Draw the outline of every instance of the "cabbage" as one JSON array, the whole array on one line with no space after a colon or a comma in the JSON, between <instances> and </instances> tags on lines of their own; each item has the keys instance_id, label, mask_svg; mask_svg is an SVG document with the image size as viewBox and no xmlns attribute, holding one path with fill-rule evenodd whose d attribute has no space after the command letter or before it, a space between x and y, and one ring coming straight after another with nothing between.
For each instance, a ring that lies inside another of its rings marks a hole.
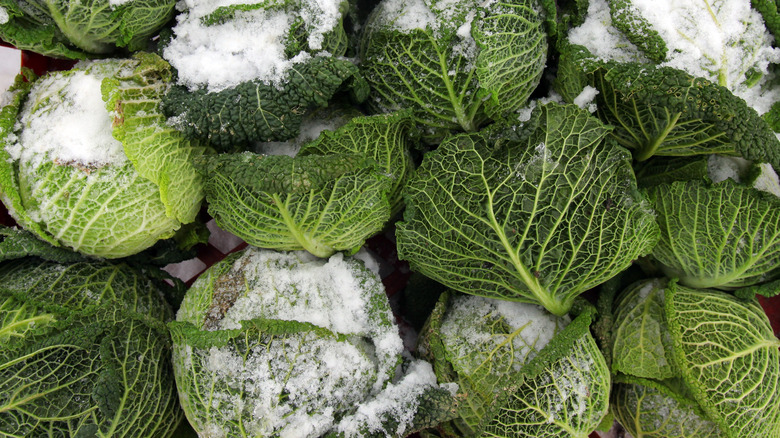
<instances>
[{"instance_id":1,"label":"cabbage","mask_svg":"<svg viewBox=\"0 0 780 438\"><path fill-rule=\"evenodd\" d=\"M177 398L171 359L171 340L164 323L172 318L172 312L155 282L127 264L82 259L75 253L49 249L45 255L40 253L44 243L18 232L3 230L4 238L0 250L0 350L0 435L17 437L26 436L104 436L169 437L183 417ZM41 260L41 256L58 260ZM37 257L24 257L26 252Z\"/></svg>"},{"instance_id":2,"label":"cabbage","mask_svg":"<svg viewBox=\"0 0 780 438\"><path fill-rule=\"evenodd\" d=\"M616 301L611 332L612 368L617 375L611 405L617 419L633 436L675 437L722 436L726 437L777 436L780 432L780 399L776 395L780 386L780 341L775 337L766 315L755 298L740 294L741 298L721 291L689 288L665 279L648 279L636 283L626 289Z\"/></svg>"},{"instance_id":3,"label":"cabbage","mask_svg":"<svg viewBox=\"0 0 780 438\"><path fill-rule=\"evenodd\" d=\"M306 252L280 252L249 247L217 263L199 277L185 296L175 321L169 324L174 341L173 363L181 402L190 423L201 436L270 436L319 437L325 435L351 437L376 436L405 436L421 428L434 426L448 411L426 408L431 405L450 406L453 401L448 387L438 385L431 366L424 361L403 359L403 343L378 276L359 260L339 253L327 259L320 259Z\"/></svg>"},{"instance_id":4,"label":"cabbage","mask_svg":"<svg viewBox=\"0 0 780 438\"><path fill-rule=\"evenodd\" d=\"M418 349L422 356L432 362L440 382L458 383L457 397L462 401L456 406L457 418L438 427L441 437L585 437L598 426L607 413L611 379L606 362L589 330L593 309L588 307L572 321L568 316L556 317L539 306L447 292L441 297L422 332Z\"/></svg>"},{"instance_id":5,"label":"cabbage","mask_svg":"<svg viewBox=\"0 0 780 438\"><path fill-rule=\"evenodd\" d=\"M88 255L113 258L134 254L175 233L182 224L193 222L200 208L203 196L200 178L190 161L192 157L204 154L206 149L191 143L167 124L158 109L160 96L166 91L171 77L170 66L155 55L141 54L131 59L84 62L69 71L49 74L31 83L18 82L12 90L13 101L0 111L0 198L19 224L55 246L65 246Z\"/></svg>"}]
</instances>

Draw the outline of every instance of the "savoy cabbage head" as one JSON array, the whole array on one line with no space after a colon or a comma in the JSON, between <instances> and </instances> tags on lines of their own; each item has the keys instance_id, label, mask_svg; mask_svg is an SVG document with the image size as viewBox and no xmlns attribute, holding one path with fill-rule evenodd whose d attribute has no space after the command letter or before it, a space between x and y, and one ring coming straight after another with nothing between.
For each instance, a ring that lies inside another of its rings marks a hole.
<instances>
[{"instance_id":1,"label":"savoy cabbage head","mask_svg":"<svg viewBox=\"0 0 780 438\"><path fill-rule=\"evenodd\" d=\"M579 294L602 283L629 266L634 259L649 252L658 240L658 227L649 204L637 188L628 152L607 137L611 129L585 111L571 105L547 104L538 107L527 122L518 126L450 137L426 156L408 185L404 220L397 225L397 238L400 257L410 262L411 268L460 292L542 305L556 315L566 314Z\"/></svg>"},{"instance_id":2,"label":"savoy cabbage head","mask_svg":"<svg viewBox=\"0 0 780 438\"><path fill-rule=\"evenodd\" d=\"M325 131L314 140L303 145L296 156L259 154L250 152L213 155L199 160L199 170L203 176L209 212L216 220L218 225L254 246L279 250L304 250L321 257L329 257L337 251L356 252L367 239L382 230L393 215L403 207L402 190L413 169L407 134L410 122L409 114L397 113L364 117L355 117L335 131Z\"/></svg>"},{"instance_id":3,"label":"savoy cabbage head","mask_svg":"<svg viewBox=\"0 0 780 438\"><path fill-rule=\"evenodd\" d=\"M390 112L402 109L412 109L424 139L435 143L452 131L475 131L489 121L498 119L523 107L531 93L538 86L547 57L547 38L544 28L540 3L535 0L523 0L479 2L471 0L445 1L405 0L386 0L379 3L368 19L361 40L361 71L371 87L371 97L367 103L376 112Z\"/></svg>"},{"instance_id":4,"label":"savoy cabbage head","mask_svg":"<svg viewBox=\"0 0 780 438\"><path fill-rule=\"evenodd\" d=\"M282 141L294 138L298 135L302 119L308 110L326 106L337 92L348 90L356 101L364 100L368 87L360 77L354 61L345 57L349 40L344 27L344 16L349 8L348 2L340 0L288 0L225 2L209 0L190 0L181 3L183 9L173 30L173 38L165 44L161 54L177 70L177 84L165 97L164 111L186 135L207 141L216 148L227 151L244 150L257 141Z\"/></svg>"},{"instance_id":5,"label":"savoy cabbage head","mask_svg":"<svg viewBox=\"0 0 780 438\"><path fill-rule=\"evenodd\" d=\"M28 436L127 436L170 437L183 416L177 398L172 366L170 336L164 324L172 318L172 313L155 282L128 265L75 259L76 254L50 248L47 253L41 255L42 242L18 237L14 231L7 234L0 250L0 344L0 435L17 437ZM38 256L68 261L57 262L36 257L21 257L26 249Z\"/></svg>"},{"instance_id":6,"label":"savoy cabbage head","mask_svg":"<svg viewBox=\"0 0 780 438\"><path fill-rule=\"evenodd\" d=\"M18 48L57 58L84 59L113 53L122 50L137 51L147 47L150 37L172 19L176 0L147 0L119 1L112 0L76 1L2 0L0 4L0 17L0 39Z\"/></svg>"},{"instance_id":7,"label":"savoy cabbage head","mask_svg":"<svg viewBox=\"0 0 780 438\"><path fill-rule=\"evenodd\" d=\"M638 282L626 289L615 301L611 334L613 371L617 376L611 403L617 420L634 436L661 437L683 437L720 436L724 437L773 436L780 434L780 400L777 396L780 386L780 341L775 337L767 317L755 297L743 298L713 290L688 288L664 279L651 279Z\"/></svg>"},{"instance_id":8,"label":"savoy cabbage head","mask_svg":"<svg viewBox=\"0 0 780 438\"><path fill-rule=\"evenodd\" d=\"M70 71L52 73L30 82L23 82L20 77L12 91L12 100L0 113L0 197L17 223L53 245L69 247L85 254L109 258L123 257L140 252L161 239L170 237L184 224L193 222L200 208L203 196L200 178L191 162L192 158L206 153L207 149L189 141L167 124L159 109L160 98L170 86L171 74L169 65L156 55L140 54L132 58L82 62Z\"/></svg>"},{"instance_id":9,"label":"savoy cabbage head","mask_svg":"<svg viewBox=\"0 0 780 438\"><path fill-rule=\"evenodd\" d=\"M457 418L438 427L436 435L446 437L583 437L595 430L607 413L610 388L610 375L606 362L589 330L593 314L592 309L587 309L571 322L569 316L557 317L547 312L540 306L445 292L440 299L421 333L417 351L432 363L440 382L454 382L458 384Z\"/></svg>"},{"instance_id":10,"label":"savoy cabbage head","mask_svg":"<svg viewBox=\"0 0 780 438\"><path fill-rule=\"evenodd\" d=\"M200 434L207 436L287 436L304 437L339 436L347 437L378 436L402 437L430 424L431 415L425 409L429 404L452 399L449 388L439 386L429 364L422 361L409 361L402 358L403 344L381 281L361 260L339 254L323 260L304 252L281 252L250 248L229 257L213 266L196 281L186 295L174 322L169 324L174 340L174 365L181 403L192 427Z\"/></svg>"}]
</instances>

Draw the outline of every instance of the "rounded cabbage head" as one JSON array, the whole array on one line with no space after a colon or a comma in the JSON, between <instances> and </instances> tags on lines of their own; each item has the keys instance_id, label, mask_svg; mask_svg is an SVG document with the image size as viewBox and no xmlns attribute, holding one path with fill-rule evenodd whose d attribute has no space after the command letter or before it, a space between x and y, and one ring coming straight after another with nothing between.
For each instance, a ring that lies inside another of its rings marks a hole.
<instances>
[{"instance_id":1,"label":"rounded cabbage head","mask_svg":"<svg viewBox=\"0 0 780 438\"><path fill-rule=\"evenodd\" d=\"M680 437L721 436L725 437L776 436L780 433L780 400L776 396L780 382L779 340L775 336L768 319L755 297L741 297L712 289L693 289L665 279L646 279L629 286L616 300L612 330L612 370L617 376L610 406L618 421L634 436L661 437Z\"/></svg>"},{"instance_id":2,"label":"rounded cabbage head","mask_svg":"<svg viewBox=\"0 0 780 438\"><path fill-rule=\"evenodd\" d=\"M606 362L589 331L593 311L586 311L572 321L567 317L558 317L544 310L541 306L445 292L440 299L422 331L418 351L432 361L440 382L454 382L458 384L457 396L463 401L457 406L457 418L438 427L442 437L484 436L507 437L583 437L593 431L606 415L610 388L610 377Z\"/></svg>"},{"instance_id":3,"label":"rounded cabbage head","mask_svg":"<svg viewBox=\"0 0 780 438\"><path fill-rule=\"evenodd\" d=\"M337 254L328 259L317 258L306 252L280 252L250 247L214 265L201 276L187 293L177 314L177 320L169 324L174 340L174 367L181 403L192 426L202 436L275 436L318 437L331 433L337 436L405 436L415 430L414 418L425 394L439 389L430 365L421 361L412 362L407 368L402 363L403 345L379 277L357 259Z\"/></svg>"},{"instance_id":4,"label":"rounded cabbage head","mask_svg":"<svg viewBox=\"0 0 780 438\"><path fill-rule=\"evenodd\" d=\"M51 73L31 83L18 82L12 93L12 102L0 112L0 182L0 196L17 223L55 246L65 246L88 255L110 258L124 257L148 248L160 239L171 237L182 224L192 222L200 208L203 196L200 178L190 163L191 158L207 151L184 139L181 134L165 124L165 118L158 110L158 104L170 79L170 66L157 56L144 53L131 59L85 62L66 72Z\"/></svg>"}]
</instances>

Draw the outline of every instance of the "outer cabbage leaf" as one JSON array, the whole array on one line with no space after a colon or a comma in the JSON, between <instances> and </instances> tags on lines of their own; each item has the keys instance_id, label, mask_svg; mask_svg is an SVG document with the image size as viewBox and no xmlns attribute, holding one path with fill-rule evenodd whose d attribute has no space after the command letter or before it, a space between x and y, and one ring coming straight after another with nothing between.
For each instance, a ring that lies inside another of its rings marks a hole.
<instances>
[{"instance_id":1,"label":"outer cabbage leaf","mask_svg":"<svg viewBox=\"0 0 780 438\"><path fill-rule=\"evenodd\" d=\"M353 118L344 126L333 132L326 131L315 140L303 146L298 155L324 155L349 153L362 154L375 160L379 165L384 173L391 178L392 184L388 194L391 214L397 214L403 207L402 190L414 169L414 164L410 152L410 146L412 142L408 135L411 119L408 113L395 113L393 114Z\"/></svg>"},{"instance_id":2,"label":"outer cabbage leaf","mask_svg":"<svg viewBox=\"0 0 780 438\"><path fill-rule=\"evenodd\" d=\"M156 185L138 174L129 161L124 165L111 168L103 168L88 174L77 168L46 163L35 169L21 167L20 184L21 193L39 193L38 199L27 199L26 210L39 212L40 223L45 229L45 234L58 245L68 246L81 253L110 258L126 256L153 245L158 239L171 237L181 223L167 216ZM114 201L115 199L132 200L132 204Z\"/></svg>"},{"instance_id":3,"label":"outer cabbage leaf","mask_svg":"<svg viewBox=\"0 0 780 438\"><path fill-rule=\"evenodd\" d=\"M107 109L113 116L113 136L123 143L125 153L139 174L153 182L159 187L160 197L166 208L166 215L185 223L192 223L200 209L203 196L201 179L192 162L193 158L205 154L207 149L184 138L183 134L169 126L160 109L160 103L168 90L172 79L171 66L157 55L141 53L135 56L139 62L131 72L120 71L116 76L105 80L102 87Z\"/></svg>"},{"instance_id":4,"label":"outer cabbage leaf","mask_svg":"<svg viewBox=\"0 0 780 438\"><path fill-rule=\"evenodd\" d=\"M104 55L117 51L120 47L134 52L145 48L150 37L173 17L175 1L169 0L136 0L132 2L114 3L107 0L95 0L87 2L73 2L67 1L45 2L37 0L3 0L0 4L8 14L8 20L0 24L0 39L10 43L21 50L28 50L48 56L81 59L96 55Z\"/></svg>"},{"instance_id":5,"label":"outer cabbage leaf","mask_svg":"<svg viewBox=\"0 0 780 438\"><path fill-rule=\"evenodd\" d=\"M351 60L326 56L317 56L306 62L293 65L288 72L283 86L259 81L248 82L217 92L210 92L206 89L190 90L183 86L173 86L163 99L163 112L174 120L176 127L189 137L200 139L221 150L234 150L255 141L274 141L291 139L298 135L302 118L307 109L327 106L329 101L339 90L347 88L353 93L357 101L365 100L368 87L359 75L357 66Z\"/></svg>"},{"instance_id":6,"label":"outer cabbage leaf","mask_svg":"<svg viewBox=\"0 0 780 438\"><path fill-rule=\"evenodd\" d=\"M85 59L88 55L80 49L69 44L66 36L53 24L48 16L37 13L32 9L33 14L28 14L22 6L28 4L24 2L21 3L15 0L1 0L0 6L7 11L8 19L0 28L0 39L21 49L28 50L47 56L62 57L73 59Z\"/></svg>"},{"instance_id":7,"label":"outer cabbage leaf","mask_svg":"<svg viewBox=\"0 0 780 438\"><path fill-rule=\"evenodd\" d=\"M776 168L780 168L780 142L766 122L743 100L735 96L726 88L709 81L669 67L656 67L644 64L609 62L592 70L592 84L600 91L596 98L599 116L604 122L615 126L614 136L620 144L634 151L634 157L640 162L655 155L664 156L680 156L716 153L741 156L747 159L770 163Z\"/></svg>"},{"instance_id":8,"label":"outer cabbage leaf","mask_svg":"<svg viewBox=\"0 0 780 438\"><path fill-rule=\"evenodd\" d=\"M605 361L588 330L593 313L587 312L565 327L565 321L539 310L521 310L529 304L505 303L493 299L494 307L486 313L481 298L469 297L466 305L456 301L465 299L451 293L444 293L422 331L418 350L433 364L439 380L458 383L458 397L462 399L457 408L458 418L437 428L445 436L564 436L577 437L586 435L595 429L607 412L610 378Z\"/></svg>"},{"instance_id":9,"label":"outer cabbage leaf","mask_svg":"<svg viewBox=\"0 0 780 438\"><path fill-rule=\"evenodd\" d=\"M700 408L692 401L680 395L664 385L653 381L637 378L622 376L615 377L612 393L610 408L617 420L633 437L654 438L680 438L719 437L724 436L715 424L702 414Z\"/></svg>"},{"instance_id":10,"label":"outer cabbage leaf","mask_svg":"<svg viewBox=\"0 0 780 438\"><path fill-rule=\"evenodd\" d=\"M287 156L267 156L247 153L232 155L228 154L207 158L201 171L207 176L205 189L210 213L221 227L255 246L280 250L295 250L304 249L320 257L327 257L338 251L357 251L366 239L382 229L391 215L387 195L393 182L362 155L313 155L294 158Z\"/></svg>"},{"instance_id":11,"label":"outer cabbage leaf","mask_svg":"<svg viewBox=\"0 0 780 438\"><path fill-rule=\"evenodd\" d=\"M666 281L661 279L652 279L634 284L624 291L615 304L612 332L612 370L633 376L661 380L677 377L679 373L673 358L673 343L666 324L664 288Z\"/></svg>"},{"instance_id":12,"label":"outer cabbage leaf","mask_svg":"<svg viewBox=\"0 0 780 438\"><path fill-rule=\"evenodd\" d=\"M0 276L3 282L1 288L8 293L28 303L33 302L45 307L56 306L71 310L86 310L94 306L108 303L136 313L158 323L172 319L173 315L170 308L164 300L162 292L153 281L127 265L92 261L85 261L63 264L28 257L0 265Z\"/></svg>"},{"instance_id":13,"label":"outer cabbage leaf","mask_svg":"<svg viewBox=\"0 0 780 438\"><path fill-rule=\"evenodd\" d=\"M687 286L705 288L735 288L762 283L777 278L780 273L777 266L780 261L780 199L753 188L738 184L729 179L712 185L699 181L680 181L648 188L649 197L657 214L662 237L652 254L666 274Z\"/></svg>"},{"instance_id":14,"label":"outer cabbage leaf","mask_svg":"<svg viewBox=\"0 0 780 438\"><path fill-rule=\"evenodd\" d=\"M717 424L727 437L767 436L772 437L780 436L780 400L777 396L780 386L780 341L775 337L766 315L756 300L744 301L723 292L695 290L672 284L667 290L666 308L668 325L675 343L675 353L686 382L693 396L710 419Z\"/></svg>"},{"instance_id":15,"label":"outer cabbage leaf","mask_svg":"<svg viewBox=\"0 0 780 438\"><path fill-rule=\"evenodd\" d=\"M30 217L26 212L20 191L18 178L13 169L11 156L5 148L0 148L0 198L8 211L18 224L52 245L58 245L56 241L44 231L43 227ZM21 107L29 93L35 78L34 74L29 70L23 70L24 75L17 75L14 83L8 92L10 96L6 105L0 108L0 144L5 145L13 141L14 130ZM26 76L30 80L25 80Z\"/></svg>"},{"instance_id":16,"label":"outer cabbage leaf","mask_svg":"<svg viewBox=\"0 0 780 438\"><path fill-rule=\"evenodd\" d=\"M2 236L2 242L0 242L0 261L12 260L29 256L35 256L50 261L65 263L83 261L85 257L78 253L62 248L54 247L42 240L38 238L32 233L18 228L0 227L0 236Z\"/></svg>"},{"instance_id":17,"label":"outer cabbage leaf","mask_svg":"<svg viewBox=\"0 0 780 438\"><path fill-rule=\"evenodd\" d=\"M573 106L545 105L538 108L529 122L516 130L504 130L493 136L488 132L455 136L442 143L437 150L427 154L407 188L407 209L403 220L397 227L399 257L410 261L411 268L458 291L491 297L540 304L556 315L566 314L579 294L605 281L627 267L639 256L648 253L658 238L658 230L648 204L636 189L627 151L604 139L610 130L586 112Z\"/></svg>"},{"instance_id":18,"label":"outer cabbage leaf","mask_svg":"<svg viewBox=\"0 0 780 438\"><path fill-rule=\"evenodd\" d=\"M373 98L367 102L376 112L389 112L401 109L412 109L425 139L430 142L437 142L451 131L474 131L489 120L499 118L522 107L539 82L546 59L547 44L541 16L535 1L519 0L493 2L482 4L467 0L454 3L411 1L397 5L387 2L380 3L369 18L361 43L361 70L371 86ZM431 22L415 24L405 16L407 10L428 10Z\"/></svg>"}]
</instances>

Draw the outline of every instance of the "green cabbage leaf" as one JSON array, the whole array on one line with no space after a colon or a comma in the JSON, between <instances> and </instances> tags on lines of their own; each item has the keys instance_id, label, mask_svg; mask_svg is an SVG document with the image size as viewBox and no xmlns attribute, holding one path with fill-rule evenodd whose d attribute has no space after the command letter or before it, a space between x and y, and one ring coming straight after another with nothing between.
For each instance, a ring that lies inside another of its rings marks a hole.
<instances>
[{"instance_id":1,"label":"green cabbage leaf","mask_svg":"<svg viewBox=\"0 0 780 438\"><path fill-rule=\"evenodd\" d=\"M582 47L569 45L562 56L561 69L568 73L558 76L556 88L567 101L573 101L586 85L598 90L596 97L597 116L606 123L616 127L612 135L623 146L632 150L636 161L644 161L653 156L686 156L704 154L721 154L739 156L751 160L771 163L776 169L780 164L780 142L767 122L744 100L736 96L725 87L701 77L697 77L677 68L634 62L598 61Z\"/></svg>"},{"instance_id":2,"label":"green cabbage leaf","mask_svg":"<svg viewBox=\"0 0 780 438\"><path fill-rule=\"evenodd\" d=\"M172 318L172 312L155 283L127 265L93 261L59 263L28 257L3 262L0 266L0 364L0 434L7 436L148 436L169 437L183 417L176 392L171 359L171 340L164 323Z\"/></svg>"},{"instance_id":3,"label":"green cabbage leaf","mask_svg":"<svg viewBox=\"0 0 780 438\"><path fill-rule=\"evenodd\" d=\"M407 181L414 170L414 164L410 151L413 142L408 135L412 121L408 111L388 114L353 118L346 124L334 132L324 131L319 137L303 146L298 155L362 154L376 161L385 175L391 177L392 183L387 195L392 216L401 211L404 205L402 191Z\"/></svg>"},{"instance_id":4,"label":"green cabbage leaf","mask_svg":"<svg viewBox=\"0 0 780 438\"><path fill-rule=\"evenodd\" d=\"M258 81L249 81L220 91L210 92L206 89L191 90L181 85L174 86L163 98L163 111L180 131L190 138L199 139L222 151L233 151L246 148L253 142L288 140L297 136L306 110L327 106L336 93L344 89L349 90L358 102L364 100L368 91L367 86L358 72L357 66L349 59L326 56L317 56L306 62L293 65L287 74L283 85Z\"/></svg>"},{"instance_id":5,"label":"green cabbage leaf","mask_svg":"<svg viewBox=\"0 0 780 438\"><path fill-rule=\"evenodd\" d=\"M577 107L552 104L538 107L528 122L516 128L453 136L425 156L422 164L408 184L404 221L397 224L397 238L400 257L409 261L412 269L461 292L538 304L558 315L566 314L578 295L608 279L629 266L634 259L650 252L658 238L658 229L648 203L637 190L628 152L607 139L610 129Z\"/></svg>"},{"instance_id":6,"label":"green cabbage leaf","mask_svg":"<svg viewBox=\"0 0 780 438\"><path fill-rule=\"evenodd\" d=\"M661 232L661 239L652 251L652 255L669 278L678 278L680 283L691 287L731 289L759 284L776 279L780 274L777 265L780 260L780 198L728 179L716 184L709 184L703 181L679 181L648 188L648 196L656 212Z\"/></svg>"},{"instance_id":7,"label":"green cabbage leaf","mask_svg":"<svg viewBox=\"0 0 780 438\"><path fill-rule=\"evenodd\" d=\"M387 196L394 183L374 161L360 154L308 155L295 158L283 155L261 155L245 152L240 154L223 154L204 158L201 170L204 176L209 213L216 219L218 225L254 246L279 250L306 250L320 257L327 257L338 251L356 252L366 239L381 230L390 217L390 205Z\"/></svg>"}]
</instances>

